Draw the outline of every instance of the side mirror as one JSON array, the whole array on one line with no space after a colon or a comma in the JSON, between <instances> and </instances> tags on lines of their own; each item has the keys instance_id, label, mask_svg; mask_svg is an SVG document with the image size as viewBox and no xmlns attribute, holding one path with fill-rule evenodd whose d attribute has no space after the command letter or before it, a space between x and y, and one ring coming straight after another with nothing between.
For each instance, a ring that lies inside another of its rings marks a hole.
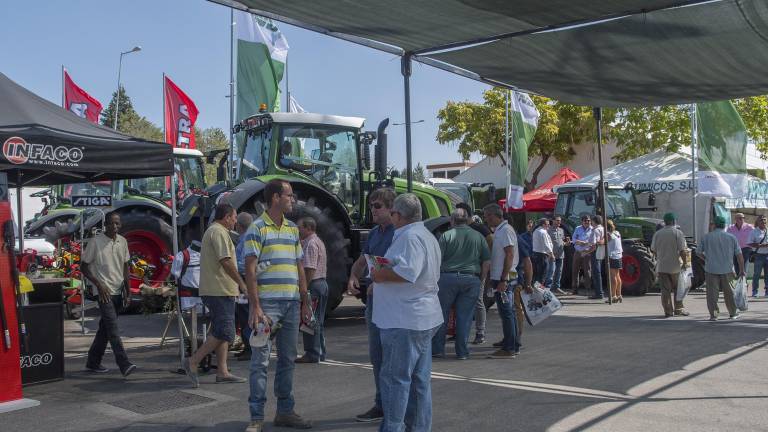
<instances>
[{"instance_id":1,"label":"side mirror","mask_svg":"<svg viewBox=\"0 0 768 432\"><path fill-rule=\"evenodd\" d=\"M595 204L595 199L594 194L588 194L585 199L585 203L590 206L594 206Z\"/></svg>"}]
</instances>

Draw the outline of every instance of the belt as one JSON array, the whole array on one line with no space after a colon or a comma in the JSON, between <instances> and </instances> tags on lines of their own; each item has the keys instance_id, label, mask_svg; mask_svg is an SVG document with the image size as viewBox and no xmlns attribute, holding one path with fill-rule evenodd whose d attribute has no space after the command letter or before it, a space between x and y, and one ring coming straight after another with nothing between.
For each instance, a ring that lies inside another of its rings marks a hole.
<instances>
[{"instance_id":1,"label":"belt","mask_svg":"<svg viewBox=\"0 0 768 432\"><path fill-rule=\"evenodd\" d=\"M476 276L474 277L479 277L480 275L479 273L462 271L455 272L457 271L453 271L449 272L442 272L440 273L447 274L465 275Z\"/></svg>"}]
</instances>

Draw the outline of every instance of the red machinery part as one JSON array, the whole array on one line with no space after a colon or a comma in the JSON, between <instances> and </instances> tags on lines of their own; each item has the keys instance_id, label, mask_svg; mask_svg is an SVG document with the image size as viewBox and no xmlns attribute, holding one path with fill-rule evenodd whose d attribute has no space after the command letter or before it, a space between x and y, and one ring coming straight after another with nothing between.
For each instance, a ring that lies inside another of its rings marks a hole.
<instances>
[{"instance_id":1,"label":"red machinery part","mask_svg":"<svg viewBox=\"0 0 768 432\"><path fill-rule=\"evenodd\" d=\"M10 250L0 249L0 295L2 295L2 303L10 336L10 348L6 346L4 338L0 338L0 403L22 399L22 388L20 362L20 344L17 321L15 292L11 276L13 245L10 245ZM11 218L11 208L9 202L0 200L0 227ZM3 333L7 329L0 329Z\"/></svg>"}]
</instances>

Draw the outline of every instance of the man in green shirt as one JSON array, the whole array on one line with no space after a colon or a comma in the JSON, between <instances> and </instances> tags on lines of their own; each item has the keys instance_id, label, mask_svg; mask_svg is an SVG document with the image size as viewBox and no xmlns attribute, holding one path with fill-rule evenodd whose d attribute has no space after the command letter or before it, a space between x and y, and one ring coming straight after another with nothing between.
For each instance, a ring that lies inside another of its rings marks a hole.
<instances>
[{"instance_id":1,"label":"man in green shirt","mask_svg":"<svg viewBox=\"0 0 768 432\"><path fill-rule=\"evenodd\" d=\"M490 251L485 238L479 233L467 225L469 216L464 209L456 209L451 215L452 228L441 236L439 243L442 255L441 274L438 282L439 290L438 294L443 314L444 322L433 338L432 345L433 356L445 357L446 325L451 308L455 305L456 315L456 338L455 347L457 358L462 360L469 359L468 341L474 309L481 287L481 280L486 280L490 266Z\"/></svg>"}]
</instances>

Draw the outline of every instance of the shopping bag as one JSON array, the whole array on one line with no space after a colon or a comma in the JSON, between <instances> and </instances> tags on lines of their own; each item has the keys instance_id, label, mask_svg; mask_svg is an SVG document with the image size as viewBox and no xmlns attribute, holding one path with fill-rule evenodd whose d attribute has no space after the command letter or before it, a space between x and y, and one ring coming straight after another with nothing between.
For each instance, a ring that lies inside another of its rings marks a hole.
<instances>
[{"instance_id":1,"label":"shopping bag","mask_svg":"<svg viewBox=\"0 0 768 432\"><path fill-rule=\"evenodd\" d=\"M748 307L747 286L745 277L740 277L737 282L735 286L734 293L734 301L737 308L741 311L747 311Z\"/></svg>"},{"instance_id":2,"label":"shopping bag","mask_svg":"<svg viewBox=\"0 0 768 432\"><path fill-rule=\"evenodd\" d=\"M675 300L678 302L684 301L683 300L688 293L691 288L692 282L692 271L690 267L689 267L679 273L677 284L677 287L675 295Z\"/></svg>"},{"instance_id":3,"label":"shopping bag","mask_svg":"<svg viewBox=\"0 0 768 432\"><path fill-rule=\"evenodd\" d=\"M526 319L530 325L534 326L540 323L562 308L562 304L553 293L549 290L541 288L537 285L530 294L523 290L521 292L521 299L523 304Z\"/></svg>"}]
</instances>

